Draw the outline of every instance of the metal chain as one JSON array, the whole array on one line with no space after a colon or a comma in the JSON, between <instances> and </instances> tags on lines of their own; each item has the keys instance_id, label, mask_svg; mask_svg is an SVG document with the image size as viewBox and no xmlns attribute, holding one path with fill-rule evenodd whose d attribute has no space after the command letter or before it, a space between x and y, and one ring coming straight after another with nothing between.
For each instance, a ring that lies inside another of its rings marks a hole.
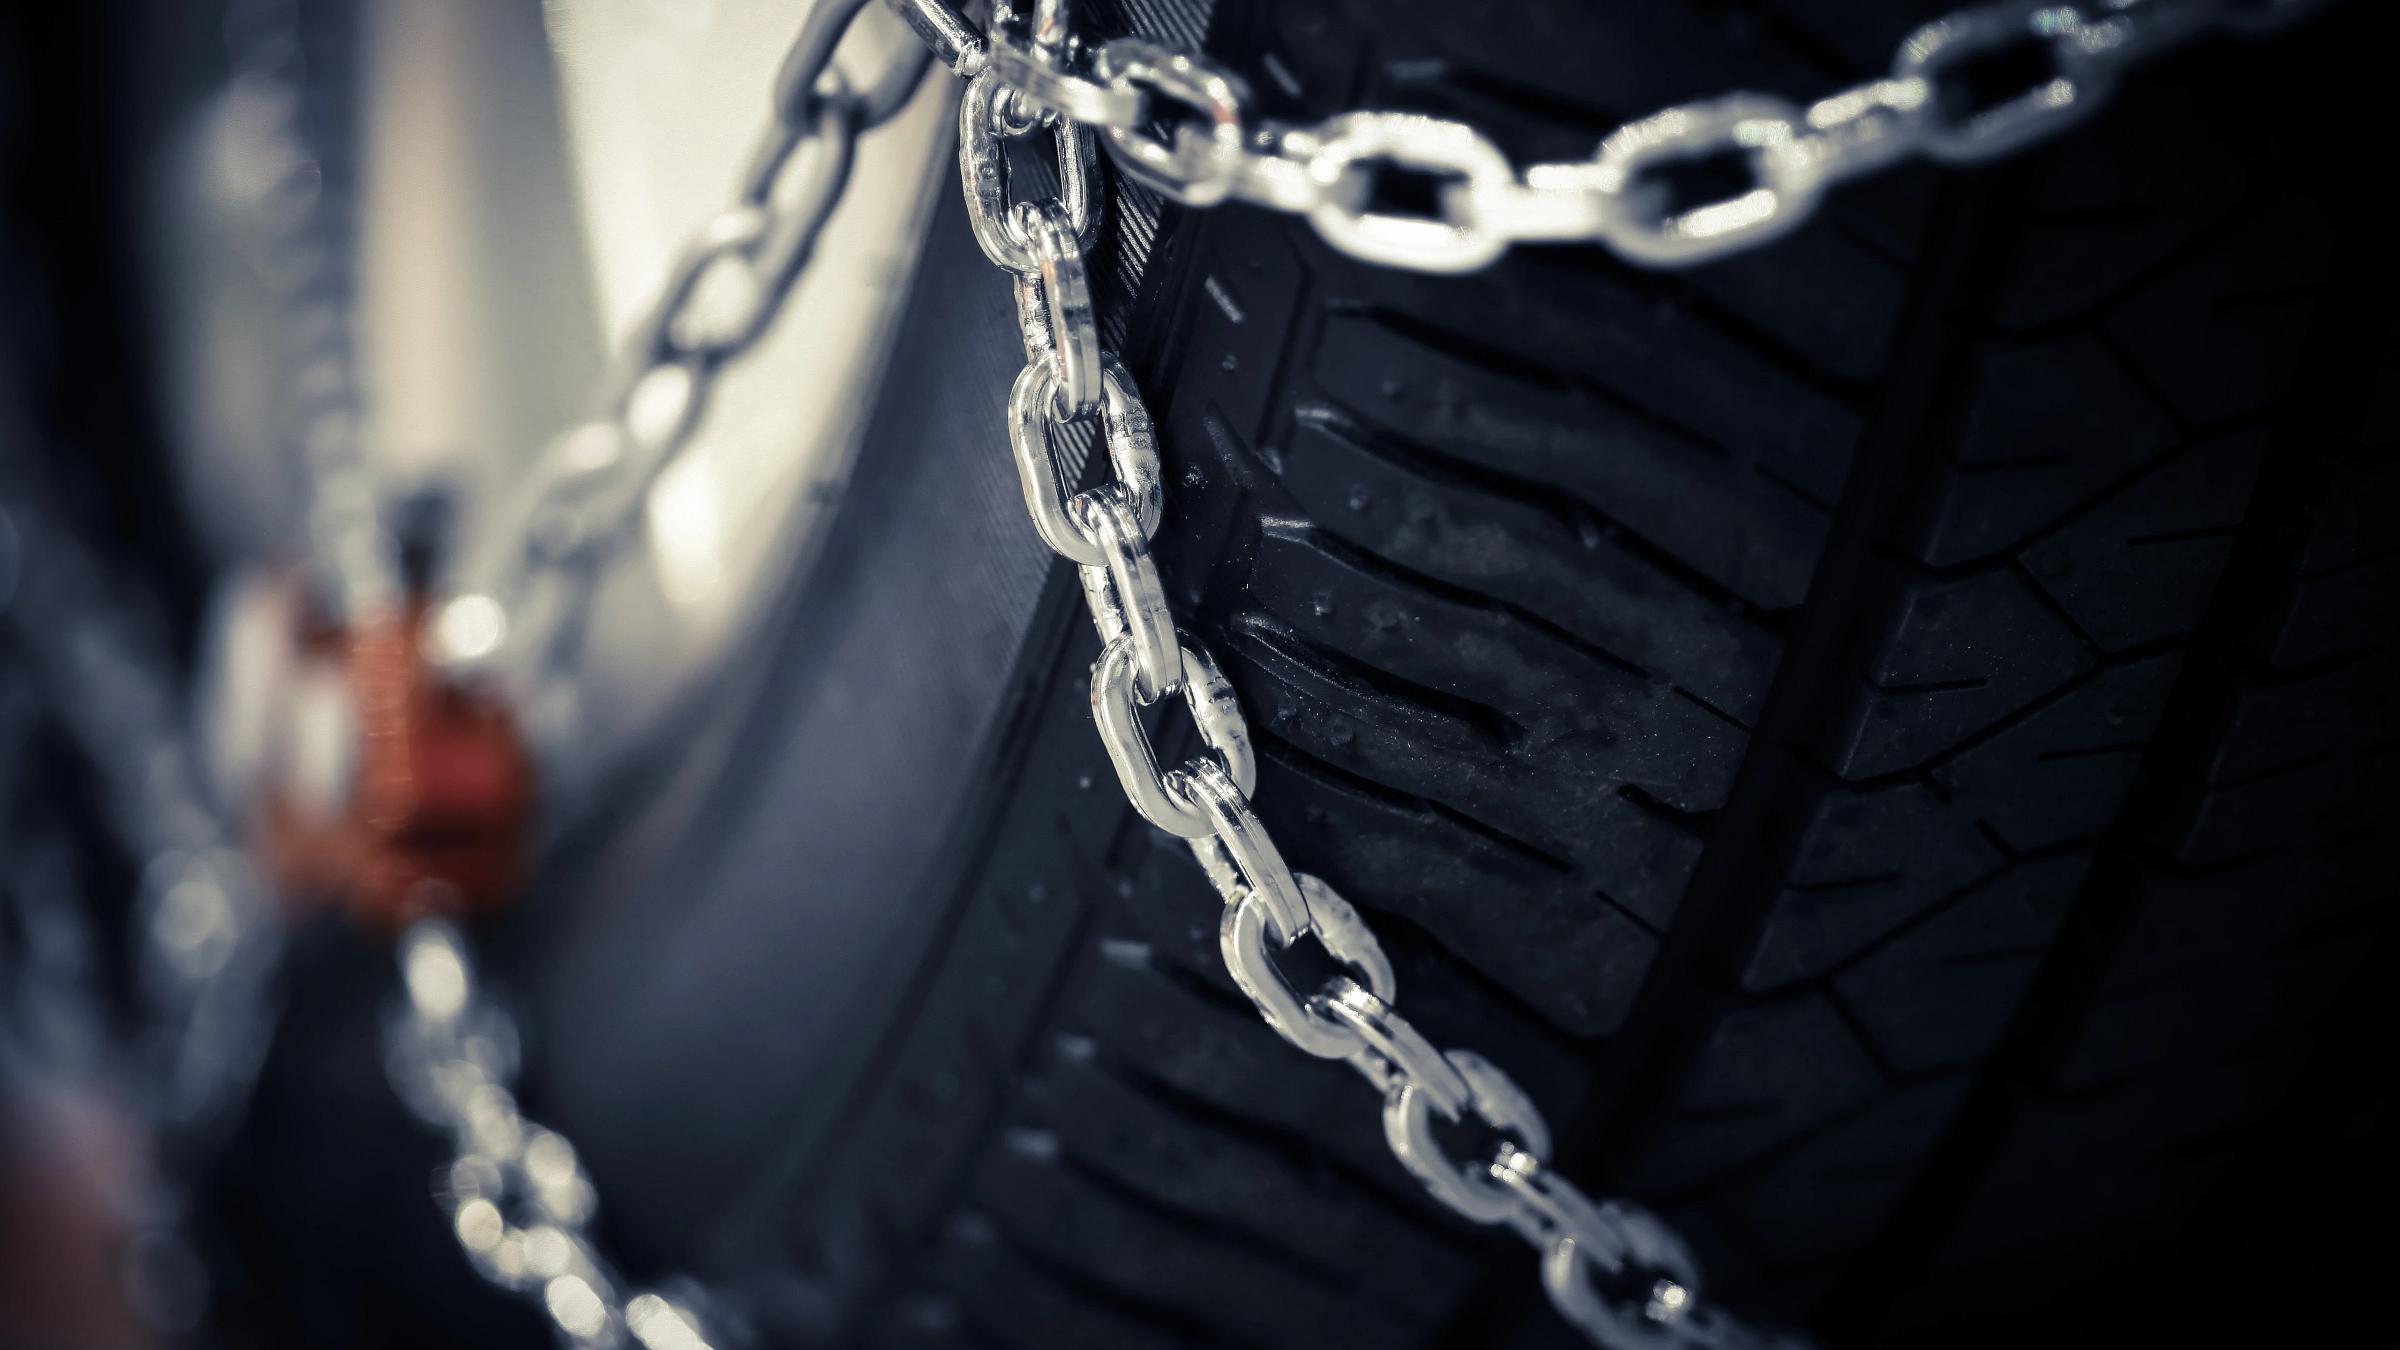
<instances>
[{"instance_id":1,"label":"metal chain","mask_svg":"<svg viewBox=\"0 0 2400 1350\"><path fill-rule=\"evenodd\" d=\"M425 919L402 935L398 956L406 994L385 1030L386 1067L396 1092L422 1119L451 1135L455 1154L437 1182L437 1193L449 1209L452 1231L475 1269L493 1284L535 1298L565 1344L580 1350L614 1350L630 1341L651 1350L706 1350L725 1343L706 1331L696 1291L631 1290L598 1251L586 1230L596 1217L597 1193L566 1138L524 1117L512 1092L520 1040L512 1017L479 990L464 939L453 927Z\"/></svg>"},{"instance_id":2,"label":"metal chain","mask_svg":"<svg viewBox=\"0 0 2400 1350\"><path fill-rule=\"evenodd\" d=\"M1186 839L1225 901L1220 947L1229 972L1274 1030L1308 1054L1349 1062L1384 1096L1385 1134L1396 1158L1433 1196L1473 1222L1509 1224L1544 1253L1543 1281L1558 1309L1596 1341L1613 1347L1778 1345L1699 1299L1697 1268L1678 1236L1650 1213L1622 1201L1595 1202L1543 1162L1552 1142L1539 1111L1503 1070L1471 1050L1438 1050L1395 1007L1396 977L1376 938L1352 908L1320 878L1290 870L1250 804L1257 764L1237 698L1205 647L1176 626L1148 543L1162 516L1162 475L1150 418L1128 373L1099 343L1085 251L1099 218L1088 134L1066 117L1051 120L1065 190L1053 198L1010 204L1004 142L1032 128L996 66L972 79L960 107L960 169L973 231L994 263L1013 272L1028 361L1011 390L1006 423L1029 514L1043 542L1076 565L1104 649L1090 677L1093 714L1128 801L1151 824ZM1051 445L1056 430L1097 416L1113 478L1069 495ZM1204 751L1163 773L1142 711L1180 693ZM1275 954L1310 936L1348 972L1311 991L1294 987ZM1479 1151L1455 1155L1437 1136L1437 1123L1480 1126L1487 1142Z\"/></svg>"},{"instance_id":3,"label":"metal chain","mask_svg":"<svg viewBox=\"0 0 2400 1350\"><path fill-rule=\"evenodd\" d=\"M1149 415L1130 376L1099 340L1087 261L1101 215L1092 148L1097 127L1126 173L1189 206L1239 199L1302 215L1337 249L1369 261L1438 272L1472 271L1521 241L1598 240L1636 264L1677 267L1758 245L1799 225L1828 186L1914 154L1965 162L2008 152L2086 116L2128 63L2208 29L2285 21L2312 0L2103 0L2095 5L2009 3L1968 10L1921 29L1903 43L1892 74L1807 106L1749 93L1670 109L1616 130L1589 160L1516 170L1489 139L1466 124L1411 113L1351 112L1308 126L1253 121L1241 78L1204 56L1125 36L1089 46L1067 30L1062 0L1022 17L1003 4L983 35L943 0L891 0L945 65L969 80L960 106L960 171L973 233L992 263L1012 273L1027 362L1010 393L1006 423L1028 510L1041 540L1076 566L1103 648L1090 677L1093 716L1128 801L1152 825L1185 839L1224 902L1219 949L1230 974L1273 1030L1308 1055L1348 1062L1383 1096L1385 1137L1398 1163L1449 1209L1478 1224L1506 1224L1540 1252L1543 1287L1558 1313L1596 1344L1628 1350L1758 1350L1807 1342L1751 1327L1703 1298L1696 1260L1676 1231L1637 1204L1592 1198L1549 1165L1551 1134L1538 1108L1502 1068L1472 1050L1438 1048L1397 1010L1394 968L1358 913L1322 879L1290 869L1251 804L1257 765L1237 697L1204 646L1176 625L1149 545L1161 518L1163 477ZM1960 76L1971 63L2028 42L2048 52L2051 77L2006 99L1967 107ZM1657 173L1672 164L1731 153L1745 158L1752 186L1698 207L1673 205ZM1051 198L1011 203L1005 142L1048 129L1063 190ZM1112 478L1070 495L1051 438L1068 424L1098 416ZM1374 176L1386 166L1445 179L1438 215L1409 217L1370 208ZM1202 752L1163 772L1142 712L1180 693ZM1294 986L1276 954L1310 937L1343 969L1314 990ZM1183 115L1171 140L1152 132L1168 105ZM1443 1127L1465 1128L1482 1142L1452 1150Z\"/></svg>"},{"instance_id":4,"label":"metal chain","mask_svg":"<svg viewBox=\"0 0 2400 1350\"><path fill-rule=\"evenodd\" d=\"M205 1142L234 1123L271 1037L284 937L263 885L203 785L199 759L183 723L162 644L141 613L110 592L99 567L30 482L0 474L0 631L27 654L46 706L94 772L127 850L144 861L136 925L142 944L137 963L149 1021L140 1049L156 1058L124 1077L146 1122L176 1137ZM534 1296L568 1345L603 1350L633 1341L651 1350L703 1350L728 1343L705 1331L700 1291L629 1292L586 1234L597 1198L565 1138L523 1118L510 1091L519 1036L507 1012L478 993L465 940L448 925L426 920L402 936L399 959L407 996L386 1028L386 1066L396 1091L417 1115L452 1135L457 1151L437 1190L473 1268L497 1286ZM151 1198L129 1251L136 1303L169 1331L189 1331L205 1300L206 1271L180 1230L185 1198L173 1189ZM69 964L88 936L66 931L58 964ZM86 989L59 990L80 1003Z\"/></svg>"},{"instance_id":5,"label":"metal chain","mask_svg":"<svg viewBox=\"0 0 2400 1350\"><path fill-rule=\"evenodd\" d=\"M303 533L315 596L336 618L378 612L397 601L401 588L396 552L382 516L382 492L365 449L353 326L355 289L336 230L337 203L329 199L326 166L312 131L304 43L297 0L244 0L227 16L226 31L233 67L230 91L236 108L250 120L249 151L258 156L269 183L261 197L258 266L277 320L273 358L276 428L306 490Z\"/></svg>"},{"instance_id":6,"label":"metal chain","mask_svg":"<svg viewBox=\"0 0 2400 1350\"><path fill-rule=\"evenodd\" d=\"M947 67L971 79L989 70L1025 110L1101 132L1121 169L1173 200L1196 207L1237 200L1304 217L1333 248L1369 262L1434 273L1471 272L1493 263L1514 243L1598 242L1641 267L1685 267L1756 247L1795 229L1815 212L1826 189L1913 156L1960 164L2007 154L2077 123L2103 102L2127 67L2211 30L2255 31L2292 21L2326 0L2015 0L1964 9L1907 36L1888 74L1806 104L1748 92L1672 107L1617 128L1585 159L1516 167L1485 133L1467 123L1411 112L1357 110L1305 125L1257 118L1243 78L1205 55L1135 37L1039 42L1004 3L990 32L979 35L947 0L889 0ZM1747 179L1741 190L1699 203L1679 202L1667 175L1676 165L1738 157ZM1967 77L1994 57L2030 49L2045 59L2046 76L1997 99L1976 95ZM1405 173L1439 183L1429 215L1376 207L1378 176Z\"/></svg>"},{"instance_id":7,"label":"metal chain","mask_svg":"<svg viewBox=\"0 0 2400 1350\"><path fill-rule=\"evenodd\" d=\"M781 64L771 95L771 114L741 174L736 200L696 229L627 342L593 419L560 434L543 450L511 513L508 553L486 563L438 613L431 629L433 655L455 674L489 674L524 708L569 672L572 643L602 564L628 535L652 486L691 441L721 372L766 333L846 191L859 137L893 120L908 105L928 66L928 53L909 44L902 59L861 83L837 67L835 55L870 0L818 0Z\"/></svg>"},{"instance_id":8,"label":"metal chain","mask_svg":"<svg viewBox=\"0 0 2400 1350\"><path fill-rule=\"evenodd\" d=\"M119 1040L98 994L100 937L80 907L19 870L40 863L39 853L9 860L15 903L40 907L18 915L36 937L29 968L0 973L12 999L43 998L56 1019L80 1030L69 1056L79 1070L95 1057L121 1100L182 1167L207 1154L239 1121L282 1006L277 983L284 938L265 889L216 810L185 728L165 638L151 613L129 602L73 533L59 525L56 505L28 473L0 472L0 637L19 653L46 710L87 765L119 843L138 864L138 890L131 917L138 1023L130 1040ZM208 1273L185 1232L189 1200L172 1166L144 1199L127 1242L125 1272L133 1304L158 1330L181 1334L198 1322L209 1298ZM0 436L20 437L12 409L0 408ZM12 444L0 456L3 469L23 450Z\"/></svg>"}]
</instances>

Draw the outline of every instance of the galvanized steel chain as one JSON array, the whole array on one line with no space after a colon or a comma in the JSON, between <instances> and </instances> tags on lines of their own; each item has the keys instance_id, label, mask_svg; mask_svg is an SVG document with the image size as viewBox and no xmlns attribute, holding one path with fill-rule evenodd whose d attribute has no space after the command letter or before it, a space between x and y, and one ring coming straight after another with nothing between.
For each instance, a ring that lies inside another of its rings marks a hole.
<instances>
[{"instance_id":1,"label":"galvanized steel chain","mask_svg":"<svg viewBox=\"0 0 2400 1350\"><path fill-rule=\"evenodd\" d=\"M705 1350L724 1343L706 1329L696 1291L633 1290L602 1257L586 1231L597 1214L597 1195L569 1140L523 1116L512 1092L520 1041L513 1018L479 990L465 942L456 929L439 920L422 920L402 935L398 953L405 994L385 1030L386 1067L395 1089L411 1109L454 1141L455 1154L436 1182L456 1239L477 1271L497 1286L528 1295L540 1305L564 1343L579 1350L612 1350L631 1342L652 1350Z\"/></svg>"},{"instance_id":2,"label":"galvanized steel chain","mask_svg":"<svg viewBox=\"0 0 2400 1350\"><path fill-rule=\"evenodd\" d=\"M508 555L495 560L445 605L432 627L434 655L455 671L495 673L522 703L544 681L562 674L599 565L625 538L651 488L697 430L719 374L767 332L848 186L858 138L897 117L922 81L929 55L904 45L904 57L865 79L846 74L834 58L870 0L822 0L813 5L782 63L769 100L772 112L741 173L736 200L695 230L626 343L593 419L568 430L545 447L514 508Z\"/></svg>"},{"instance_id":3,"label":"galvanized steel chain","mask_svg":"<svg viewBox=\"0 0 2400 1350\"><path fill-rule=\"evenodd\" d=\"M1762 1346L1776 1343L1699 1300L1696 1266L1675 1232L1635 1205L1592 1200L1544 1162L1552 1141L1539 1111L1503 1070L1471 1050L1439 1050L1395 1008L1396 977L1376 938L1352 908L1321 879L1291 870L1250 804L1258 769L1238 699L1204 646L1177 628L1149 544L1162 516L1162 474L1150 417L1129 374L1100 343L1086 257L1101 215L1091 134L1058 104L1085 86L1012 82L1008 59L991 58L971 77L960 106L960 170L973 233L992 262L1012 273L1027 362L1009 394L1008 433L1028 512L1042 541L1075 565L1104 648L1091 673L1092 712L1127 799L1147 821L1187 841L1225 900L1219 941L1229 971L1272 1028L1308 1054L1349 1062L1383 1095L1386 1137L1397 1160L1440 1201L1474 1222L1510 1225L1543 1253L1543 1281L1556 1308L1595 1341L1608 1346ZM1053 197L1011 202L1006 141L1046 132L1057 157L1061 190ZM1096 487L1069 492L1053 442L1060 429L1096 417L1111 474ZM1178 694L1192 721L1202 752L1163 770L1142 712ZM1032 60L1054 74L1072 66L1057 0L1050 0L1026 24ZM1311 990L1294 986L1276 954L1311 937L1347 972ZM1145 55L1144 78L1207 94L1212 86L1185 61ZM1454 1154L1438 1135L1439 1127L1473 1125L1485 1133L1480 1151ZM1005 52L1006 15L987 51Z\"/></svg>"},{"instance_id":4,"label":"galvanized steel chain","mask_svg":"<svg viewBox=\"0 0 2400 1350\"><path fill-rule=\"evenodd\" d=\"M989 33L978 33L947 0L890 0L946 66L970 79L989 72L1022 110L1101 132L1125 172L1177 202L1203 207L1234 199L1305 217L1331 246L1365 261L1430 272L1468 272L1495 262L1513 243L1596 241L1638 266L1673 267L1701 263L1774 240L1811 217L1826 189L1915 155L1956 164L2003 155L2076 124L2103 101L2128 66L2213 29L2255 30L2289 22L2325 0L2011 0L1963 9L1907 36L1888 74L1806 104L1745 92L1666 109L1615 129L1588 158L1518 167L1476 126L1412 112L1352 111L1306 125L1258 118L1242 77L1205 55L1127 36L1098 41L1002 9ZM1677 164L1736 157L1747 180L1741 189L1698 203L1678 202L1665 174ZM2038 53L2047 74L1998 99L1979 96L1967 81L1972 66L2022 48ZM1433 211L1415 214L1375 207L1377 175L1395 170L1439 181Z\"/></svg>"}]
</instances>

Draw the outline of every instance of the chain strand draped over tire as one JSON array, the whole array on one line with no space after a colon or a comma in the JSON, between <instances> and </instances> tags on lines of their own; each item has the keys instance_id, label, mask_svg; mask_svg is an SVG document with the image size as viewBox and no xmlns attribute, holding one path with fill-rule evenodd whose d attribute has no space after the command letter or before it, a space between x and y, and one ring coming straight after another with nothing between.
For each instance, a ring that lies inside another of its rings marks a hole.
<instances>
[{"instance_id":1,"label":"chain strand draped over tire","mask_svg":"<svg viewBox=\"0 0 2400 1350\"><path fill-rule=\"evenodd\" d=\"M1919 155L1945 164L1984 161L2061 133L2100 107L2128 67L2211 31L2264 31L2299 18L2327 0L2011 0L1963 9L1920 28L1901 41L1889 74L1802 105L1746 91L1668 108L1615 129L1587 159L1515 167L1487 135L1468 123L1408 112L1357 110L1306 125L1253 118L1242 77L1204 55L1125 35L1095 42L1049 21L1050 0L1022 19L1005 2L983 36L946 0L889 0L944 65L970 80L988 71L1018 103L1015 118L1062 119L1103 136L1121 169L1176 202L1202 208L1233 199L1304 217L1333 248L1371 263L1442 274L1487 267L1518 242L1598 242L1638 266L1690 266L1763 245L1806 222L1828 188ZM1748 186L1706 202L1680 202L1662 173L1676 164L1732 156L1742 161ZM1374 207L1378 174L1401 172L1437 180L1434 211L1414 215ZM1969 80L1990 59L2029 50L2042 77L1996 98Z\"/></svg>"},{"instance_id":2,"label":"chain strand draped over tire","mask_svg":"<svg viewBox=\"0 0 2400 1350\"><path fill-rule=\"evenodd\" d=\"M2218 26L2255 27L2295 17L2311 0L2106 0L2092 5L2010 2L1959 12L1904 40L1890 75L1802 107L1749 93L1667 109L1610 133L1590 160L1515 168L1488 138L1467 124L1410 113L1355 111L1306 126L1251 121L1242 79L1205 56L1126 36L1088 45L1066 23L1066 0L1040 0L1028 16L1002 6L983 36L943 0L891 0L943 64L969 81L960 106L960 170L973 234L993 264L1010 272L1028 361L1010 394L1006 425L1029 513L1043 542L1076 566L1103 649L1091 675L1091 711L1129 803L1152 825L1185 839L1224 902L1219 948L1230 974L1275 1032L1309 1055L1347 1062L1383 1096L1385 1137L1397 1161L1445 1206L1477 1224L1506 1224L1537 1249L1549 1302L1593 1343L1617 1350L1757 1350L1806 1342L1749 1326L1701 1297L1698 1267L1681 1237L1652 1213L1623 1200L1595 1200L1546 1164L1551 1132L1535 1104L1499 1066L1472 1050L1436 1048L1397 1009L1394 971L1370 928L1324 880L1289 868L1250 804L1257 767L1237 698L1207 650L1175 624L1149 544L1161 517L1162 473L1149 414L1123 365L1100 345L1086 258L1099 227L1095 130L1127 173L1186 206L1241 200L1304 216L1333 247L1366 261L1436 273L1486 267L1516 242L1596 240L1638 266L1681 267L1757 246L1800 225L1828 186L1918 154L1949 163L1983 160L2060 131L2093 110L2127 64ZM1055 428L1097 415L1113 478L1070 496L1051 446ZM1966 66L2026 43L2043 49L2051 76L2006 98L1968 100ZM1698 206L1672 203L1661 168L1739 154L1751 177L1746 190ZM1048 130L1063 190L1051 199L1010 202L1005 142ZM1180 693L1204 752L1163 773L1141 711ZM1417 217L1373 209L1374 175L1390 168L1443 179L1436 213ZM1294 987L1276 955L1310 937L1344 970L1313 991ZM1437 1127L1469 1127L1481 1144L1452 1153ZM1169 107L1180 114L1171 140L1153 131Z\"/></svg>"}]
</instances>

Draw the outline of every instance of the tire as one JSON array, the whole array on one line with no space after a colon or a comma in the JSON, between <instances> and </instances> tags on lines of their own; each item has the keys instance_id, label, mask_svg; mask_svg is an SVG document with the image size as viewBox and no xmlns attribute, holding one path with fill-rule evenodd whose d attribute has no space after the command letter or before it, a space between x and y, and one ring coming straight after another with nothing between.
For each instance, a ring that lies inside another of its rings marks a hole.
<instances>
[{"instance_id":1,"label":"tire","mask_svg":"<svg viewBox=\"0 0 2400 1350\"><path fill-rule=\"evenodd\" d=\"M2394 474L2391 261L2374 233L2366 62L2393 34L2362 4L2261 42L2215 41L2133 76L2116 104L2055 145L1973 173L1910 167L1837 193L1816 223L1759 253L1677 275L1632 270L1593 248L1524 249L1473 278L1426 278L1347 261L1297 222L1246 209L1163 213L1138 289L1115 297L1123 351L1158 421L1170 490L1157 550L1179 618L1221 657L1262 754L1258 807L1289 859L1353 900L1393 954L1405 1009L1437 1043L1483 1050L1534 1094L1577 1177L1657 1206L1698 1244L1715 1296L1846 1344L2116 1344L2189 1319L2348 1343L2331 1300L2264 1297L2364 1269L2325 1235L2379 1212L2391 1182L2391 914L2374 866L2393 743ZM1053 569L973 789L922 904L938 915L827 1139L762 1191L754 1219L705 1243L807 1270L824 1324L865 1345L1567 1345L1520 1244L1442 1212L1389 1160L1367 1090L1270 1036L1221 970L1214 896L1178 847L1130 814L1089 725L1085 675L1097 649L1065 569ZM1391 105L1471 118L1522 159L1587 152L1591 127L1739 87L1799 96L1870 75L1930 5L1225 3L1208 36L1278 117Z\"/></svg>"}]
</instances>

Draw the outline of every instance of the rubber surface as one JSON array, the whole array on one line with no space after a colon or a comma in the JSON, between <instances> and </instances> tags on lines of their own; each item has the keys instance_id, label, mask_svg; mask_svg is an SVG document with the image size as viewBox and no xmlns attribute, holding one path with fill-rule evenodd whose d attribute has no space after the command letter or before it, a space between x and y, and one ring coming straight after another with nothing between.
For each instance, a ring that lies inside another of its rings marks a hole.
<instances>
[{"instance_id":1,"label":"rubber surface","mask_svg":"<svg viewBox=\"0 0 2400 1350\"><path fill-rule=\"evenodd\" d=\"M1815 225L1759 254L1674 276L1632 271L1595 249L1526 250L1471 279L1414 277L1341 259L1299 223L1241 209L1164 216L1125 345L1161 429L1170 491L1158 548L1178 612L1223 658L1262 747L1259 807L1294 865L1329 878L1384 935L1407 1011L1436 1041L1492 1055L1543 1104L1577 1176L1655 1202L1694 1236L1726 1301L1852 1343L2107 1343L2231 1319L2347 1341L2329 1303L2274 1292L2346 1267L2335 1224L2376 1213L2390 1069L2389 891L2374 872L2392 742L2392 507L2390 266L2373 231L2367 54L2390 43L2384 17L2351 5L2275 40L2213 43L2130 78L2113 105L2058 146L1973 174L1912 168L1840 193ZM1464 1227L1421 1198L1384 1152L1372 1097L1349 1072L1276 1043L1220 971L1213 897L1180 849L1130 816L1088 724L1084 672L1096 649L1062 572L1029 641L1017 705L952 857L944 924L837 1142L777 1197L771 1250L828 1280L851 1333L875 1345L1568 1344L1514 1238ZM1391 105L1471 117L1520 158L1586 152L1594 130L1661 105L1744 87L1804 97L1875 71L1927 6L1634 3L1592 6L1224 4L1209 36L1277 116Z\"/></svg>"}]
</instances>

